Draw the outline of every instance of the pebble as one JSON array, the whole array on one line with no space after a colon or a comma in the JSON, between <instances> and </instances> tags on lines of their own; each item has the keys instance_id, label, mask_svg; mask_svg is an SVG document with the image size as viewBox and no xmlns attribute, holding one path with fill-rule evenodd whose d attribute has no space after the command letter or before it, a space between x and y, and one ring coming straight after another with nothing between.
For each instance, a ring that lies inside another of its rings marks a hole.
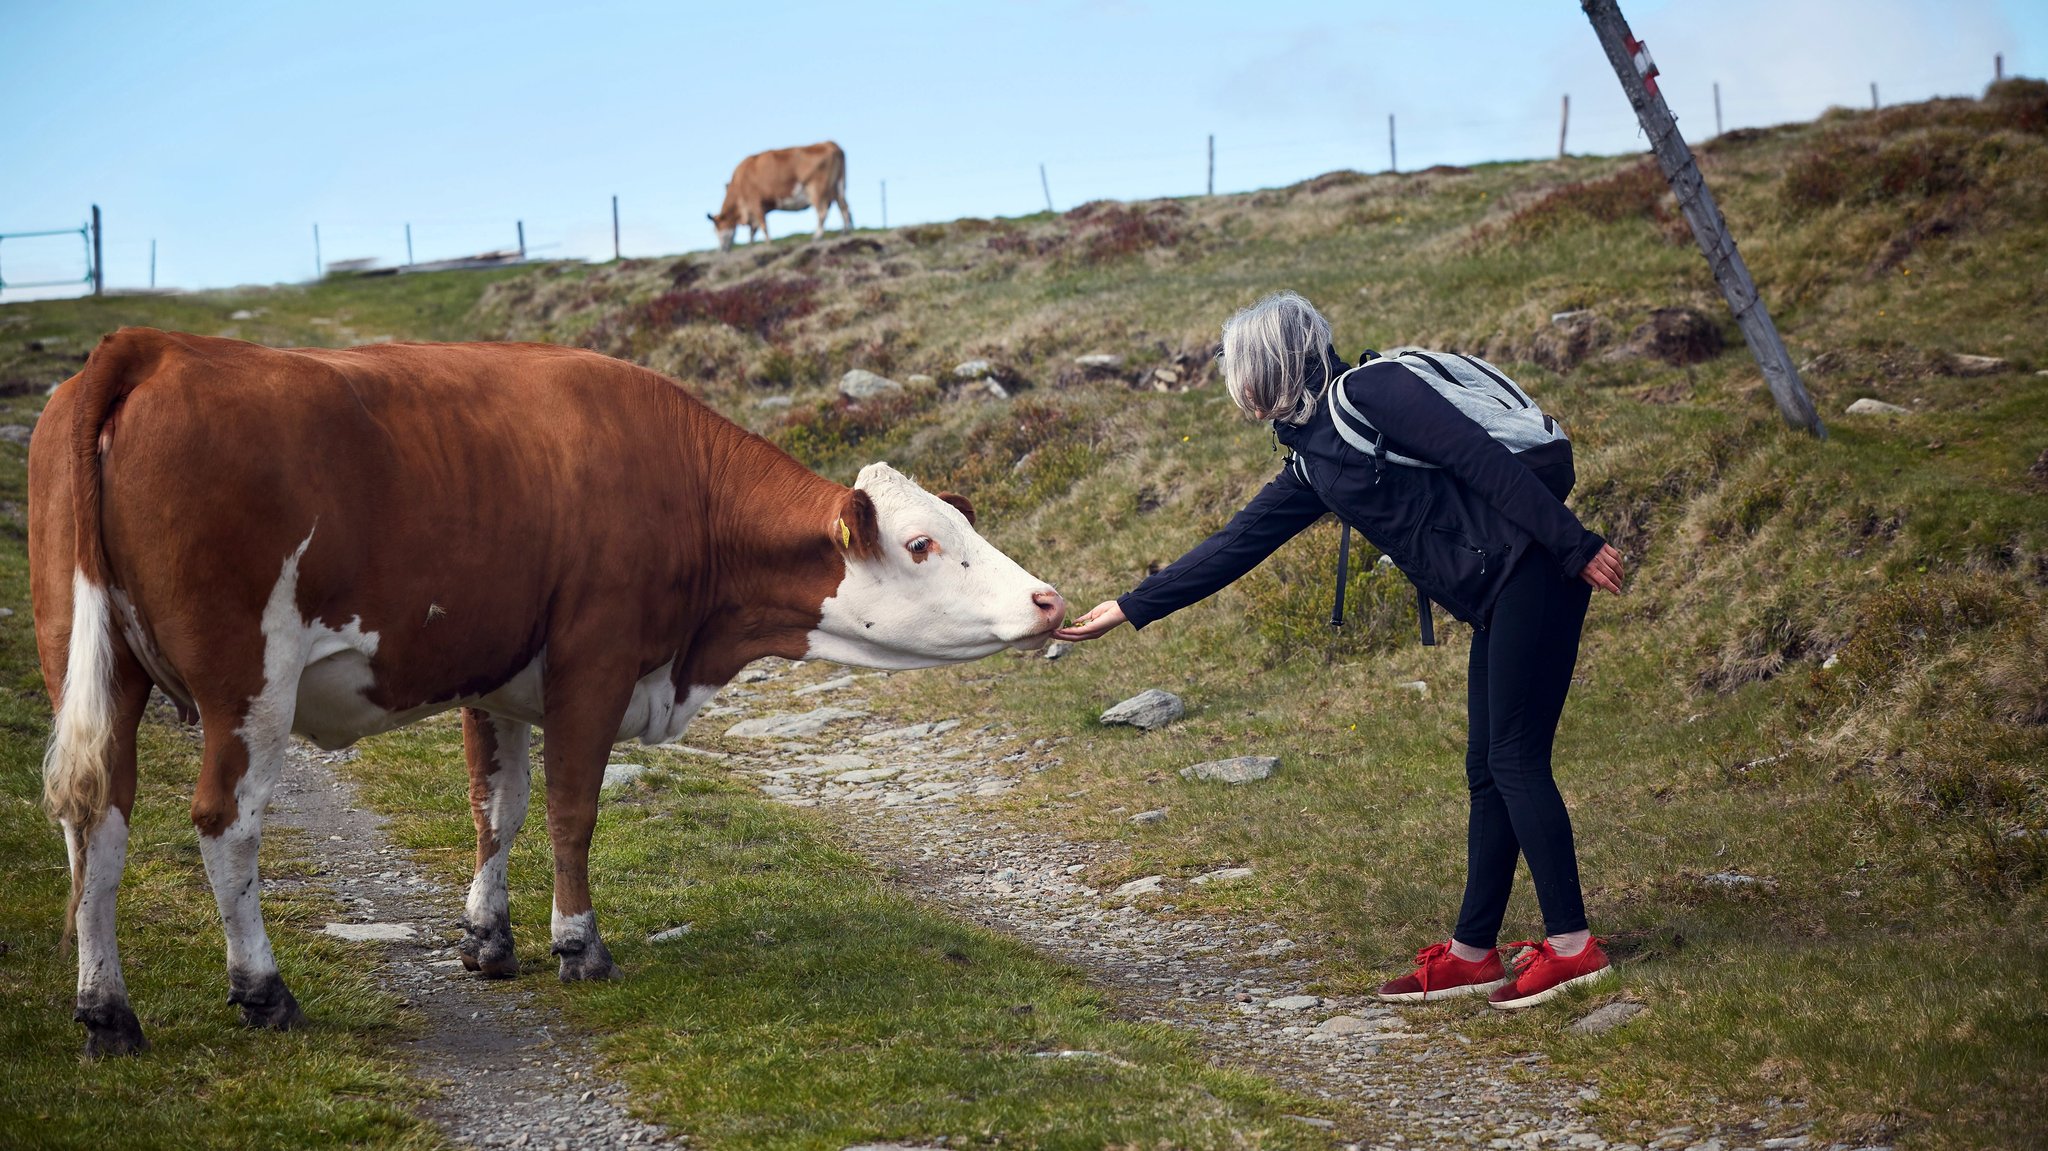
<instances>
[{"instance_id":1,"label":"pebble","mask_svg":"<svg viewBox=\"0 0 2048 1151\"><path fill-rule=\"evenodd\" d=\"M1197 886L1221 883L1230 883L1250 878L1254 873L1254 869L1249 867L1234 867L1216 870L1196 876L1190 882Z\"/></svg>"},{"instance_id":2,"label":"pebble","mask_svg":"<svg viewBox=\"0 0 2048 1151\"><path fill-rule=\"evenodd\" d=\"M1116 371L1124 367L1125 359L1122 355L1103 353L1096 353L1078 356L1073 360L1076 365L1085 369Z\"/></svg>"},{"instance_id":3,"label":"pebble","mask_svg":"<svg viewBox=\"0 0 2048 1151\"><path fill-rule=\"evenodd\" d=\"M1110 894L1112 899L1128 899L1141 895L1160 892L1165 881L1165 877L1160 875L1152 875L1129 881L1121 885Z\"/></svg>"},{"instance_id":4,"label":"pebble","mask_svg":"<svg viewBox=\"0 0 2048 1151\"><path fill-rule=\"evenodd\" d=\"M1279 757L1261 756L1240 756L1222 760L1199 763L1180 770L1179 775L1185 779L1218 782L1235 785L1269 778L1281 763Z\"/></svg>"},{"instance_id":5,"label":"pebble","mask_svg":"<svg viewBox=\"0 0 2048 1151\"><path fill-rule=\"evenodd\" d=\"M1278 998L1270 1001L1265 1005L1267 1009L1288 1012L1300 1011L1320 1006L1323 1001L1321 997L1310 995L1297 995Z\"/></svg>"},{"instance_id":6,"label":"pebble","mask_svg":"<svg viewBox=\"0 0 2048 1151\"><path fill-rule=\"evenodd\" d=\"M1856 400L1847 407L1846 414L1900 416L1909 414L1909 409L1867 397Z\"/></svg>"},{"instance_id":7,"label":"pebble","mask_svg":"<svg viewBox=\"0 0 2048 1151\"><path fill-rule=\"evenodd\" d=\"M960 726L962 721L956 719L942 721L911 724L861 736L861 743L895 742L920 739L935 735L943 734Z\"/></svg>"},{"instance_id":8,"label":"pebble","mask_svg":"<svg viewBox=\"0 0 2048 1151\"><path fill-rule=\"evenodd\" d=\"M1098 721L1104 725L1129 725L1145 730L1153 730L1184 716L1186 708L1179 696L1154 687L1121 702L1102 712Z\"/></svg>"},{"instance_id":9,"label":"pebble","mask_svg":"<svg viewBox=\"0 0 2048 1151\"><path fill-rule=\"evenodd\" d=\"M1128 822L1138 825L1150 825L1164 822L1168 814L1167 809L1155 809L1138 813L1130 817Z\"/></svg>"},{"instance_id":10,"label":"pebble","mask_svg":"<svg viewBox=\"0 0 2048 1151\"><path fill-rule=\"evenodd\" d=\"M647 938L647 942L652 944L668 942L680 939L692 931L692 924L683 924L650 934Z\"/></svg>"},{"instance_id":11,"label":"pebble","mask_svg":"<svg viewBox=\"0 0 2048 1151\"><path fill-rule=\"evenodd\" d=\"M606 765L601 787L608 788L633 782L646 773L647 769L644 765L625 763L615 763Z\"/></svg>"},{"instance_id":12,"label":"pebble","mask_svg":"<svg viewBox=\"0 0 2048 1151\"><path fill-rule=\"evenodd\" d=\"M846 674L798 689L791 694L797 697L806 696L839 690L852 685L856 682L856 675Z\"/></svg>"},{"instance_id":13,"label":"pebble","mask_svg":"<svg viewBox=\"0 0 2048 1151\"><path fill-rule=\"evenodd\" d=\"M861 711L828 706L797 714L779 714L741 721L726 730L726 736L737 738L784 738L810 736L821 732L832 723L860 717L866 713Z\"/></svg>"},{"instance_id":14,"label":"pebble","mask_svg":"<svg viewBox=\"0 0 2048 1151\"><path fill-rule=\"evenodd\" d=\"M394 942L411 940L417 934L414 925L401 923L327 923L322 929L323 934L351 942Z\"/></svg>"},{"instance_id":15,"label":"pebble","mask_svg":"<svg viewBox=\"0 0 2048 1151\"><path fill-rule=\"evenodd\" d=\"M1643 1004L1627 1001L1619 1001L1601 1006L1573 1023L1571 1030L1581 1034L1599 1034L1609 1031L1632 1018L1644 1010Z\"/></svg>"},{"instance_id":16,"label":"pebble","mask_svg":"<svg viewBox=\"0 0 2048 1151\"><path fill-rule=\"evenodd\" d=\"M957 364L952 373L956 379L970 381L990 377L993 371L993 365L987 359L973 359Z\"/></svg>"},{"instance_id":17,"label":"pebble","mask_svg":"<svg viewBox=\"0 0 2048 1151\"><path fill-rule=\"evenodd\" d=\"M865 369L855 368L844 373L838 385L839 394L856 400L902 392L903 385L894 380Z\"/></svg>"},{"instance_id":18,"label":"pebble","mask_svg":"<svg viewBox=\"0 0 2048 1151\"><path fill-rule=\"evenodd\" d=\"M2008 362L2003 358L1991 356L1959 353L1951 353L1948 358L1951 369L1957 375L1970 377L1993 374L2007 370Z\"/></svg>"},{"instance_id":19,"label":"pebble","mask_svg":"<svg viewBox=\"0 0 2048 1151\"><path fill-rule=\"evenodd\" d=\"M834 777L834 781L839 783L856 784L871 783L894 778L902 773L903 768L891 766L859 769L846 771Z\"/></svg>"}]
</instances>

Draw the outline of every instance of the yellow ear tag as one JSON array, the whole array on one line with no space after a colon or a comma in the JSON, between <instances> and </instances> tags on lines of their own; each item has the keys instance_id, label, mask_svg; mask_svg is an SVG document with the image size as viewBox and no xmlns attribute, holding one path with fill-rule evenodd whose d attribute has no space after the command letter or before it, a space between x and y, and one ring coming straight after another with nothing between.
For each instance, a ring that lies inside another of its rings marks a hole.
<instances>
[{"instance_id":1,"label":"yellow ear tag","mask_svg":"<svg viewBox=\"0 0 2048 1151\"><path fill-rule=\"evenodd\" d=\"M838 528L842 549L850 549L851 539L851 532L842 518L836 521L836 525Z\"/></svg>"}]
</instances>

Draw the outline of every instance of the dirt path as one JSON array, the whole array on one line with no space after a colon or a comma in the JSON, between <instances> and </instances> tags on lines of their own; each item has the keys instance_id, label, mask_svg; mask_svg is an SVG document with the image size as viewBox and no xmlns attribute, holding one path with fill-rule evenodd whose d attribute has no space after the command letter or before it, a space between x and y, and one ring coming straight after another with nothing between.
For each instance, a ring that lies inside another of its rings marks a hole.
<instances>
[{"instance_id":1,"label":"dirt path","mask_svg":"<svg viewBox=\"0 0 2048 1151\"><path fill-rule=\"evenodd\" d=\"M381 964L384 986L402 996L416 1034L400 1046L419 1076L440 1092L423 1113L460 1146L550 1149L640 1147L670 1143L675 1137L624 1112L624 1087L595 1073L595 1059L587 1042L567 1028L559 1016L518 985L521 980L552 977L552 964L524 973L519 981L482 981L464 971L452 948L464 893L437 883L388 840L381 817L367 811L330 765L353 756L353 752L325 754L295 743L269 809L269 826L293 829L318 873L314 879L350 907L350 925L379 924L411 929L410 940L356 943Z\"/></svg>"},{"instance_id":2,"label":"dirt path","mask_svg":"<svg viewBox=\"0 0 2048 1151\"><path fill-rule=\"evenodd\" d=\"M1138 892L1098 890L1084 884L1085 873L1128 855L1118 844L1071 842L1017 828L987 804L1031 774L1058 767L1057 747L1043 739L1026 743L978 721L900 725L866 713L860 676L795 665L772 664L752 669L698 720L697 732L728 732L739 721L761 721L829 707L846 713L813 734L726 740L728 767L783 804L816 808L853 832L861 851L890 864L901 883L920 898L1045 950L1084 969L1129 1016L1188 1029L1215 1062L1262 1074L1326 1103L1334 1137L1362 1148L1449 1144L1483 1147L1680 1148L1805 1147L1796 1112L1770 1127L1630 1132L1634 1142L1610 1143L1592 1130L1581 1105L1598 1097L1596 1088L1546 1075L1540 1053L1506 1059L1476 1058L1457 1031L1359 997L1321 998L1305 990L1316 974L1275 924L1176 917L1173 897L1185 884L1164 876L1137 881ZM1243 878L1223 871L1207 882Z\"/></svg>"}]
</instances>

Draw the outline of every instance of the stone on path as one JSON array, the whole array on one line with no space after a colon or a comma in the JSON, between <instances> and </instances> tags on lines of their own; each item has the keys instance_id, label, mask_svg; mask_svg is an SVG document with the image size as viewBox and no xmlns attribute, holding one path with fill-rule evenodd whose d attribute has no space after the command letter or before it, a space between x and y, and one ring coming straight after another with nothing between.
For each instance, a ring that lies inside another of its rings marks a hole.
<instances>
[{"instance_id":1,"label":"stone on path","mask_svg":"<svg viewBox=\"0 0 2048 1151\"><path fill-rule=\"evenodd\" d=\"M1126 899L1146 894L1156 893L1160 891L1164 882L1164 877L1160 875L1152 875L1124 883L1112 892L1111 898Z\"/></svg>"},{"instance_id":2,"label":"stone on path","mask_svg":"<svg viewBox=\"0 0 2048 1151\"><path fill-rule=\"evenodd\" d=\"M748 667L739 672L734 678L732 682L739 684L751 684L766 681L776 678L776 674L767 668L759 667Z\"/></svg>"},{"instance_id":3,"label":"stone on path","mask_svg":"<svg viewBox=\"0 0 2048 1151\"><path fill-rule=\"evenodd\" d=\"M795 690L791 694L798 697L838 690L850 686L856 682L856 676L852 674L845 674L840 676Z\"/></svg>"},{"instance_id":4,"label":"stone on path","mask_svg":"<svg viewBox=\"0 0 2048 1151\"><path fill-rule=\"evenodd\" d=\"M1630 1019L1644 1010L1644 1006L1640 1003L1625 1001L1617 1001L1598 1008L1571 1024L1572 1031L1583 1034L1599 1034L1609 1031Z\"/></svg>"},{"instance_id":5,"label":"stone on path","mask_svg":"<svg viewBox=\"0 0 2048 1151\"><path fill-rule=\"evenodd\" d=\"M1145 730L1153 730L1185 715L1185 705L1178 695L1154 688L1116 704L1101 714L1099 722L1104 725L1129 725Z\"/></svg>"},{"instance_id":6,"label":"stone on path","mask_svg":"<svg viewBox=\"0 0 2048 1151\"><path fill-rule=\"evenodd\" d=\"M863 743L893 742L920 739L950 731L960 726L961 720L954 720L918 723L866 735L861 738Z\"/></svg>"},{"instance_id":7,"label":"stone on path","mask_svg":"<svg viewBox=\"0 0 2048 1151\"><path fill-rule=\"evenodd\" d=\"M1332 1016L1317 1026L1316 1032L1332 1035L1345 1035L1403 1029L1406 1023L1397 1019L1370 1019L1348 1014Z\"/></svg>"},{"instance_id":8,"label":"stone on path","mask_svg":"<svg viewBox=\"0 0 2048 1151\"><path fill-rule=\"evenodd\" d=\"M1855 401L1846 408L1846 414L1901 416L1910 414L1907 408L1866 397Z\"/></svg>"},{"instance_id":9,"label":"stone on path","mask_svg":"<svg viewBox=\"0 0 2048 1151\"><path fill-rule=\"evenodd\" d=\"M643 775L648 769L643 765L624 763L611 763L606 766L601 787L607 788L633 782Z\"/></svg>"},{"instance_id":10,"label":"stone on path","mask_svg":"<svg viewBox=\"0 0 2048 1151\"><path fill-rule=\"evenodd\" d=\"M834 777L835 782L853 784L876 782L893 778L902 773L902 768L894 766L857 769L846 771Z\"/></svg>"},{"instance_id":11,"label":"stone on path","mask_svg":"<svg viewBox=\"0 0 2048 1151\"><path fill-rule=\"evenodd\" d=\"M1269 778L1281 763L1278 757L1258 756L1241 756L1228 759L1201 763L1182 769L1179 774L1186 779L1238 784Z\"/></svg>"},{"instance_id":12,"label":"stone on path","mask_svg":"<svg viewBox=\"0 0 2048 1151\"><path fill-rule=\"evenodd\" d=\"M841 395L857 400L871 398L876 396L901 392L904 387L896 381L868 370L857 368L845 372L838 386Z\"/></svg>"},{"instance_id":13,"label":"stone on path","mask_svg":"<svg viewBox=\"0 0 2048 1151\"><path fill-rule=\"evenodd\" d=\"M798 714L780 714L742 721L727 729L726 736L741 738L783 738L815 735L834 722L864 716L866 712L829 706Z\"/></svg>"},{"instance_id":14,"label":"stone on path","mask_svg":"<svg viewBox=\"0 0 2048 1151\"><path fill-rule=\"evenodd\" d=\"M1228 883L1250 878L1254 873L1254 869L1249 867L1233 867L1213 871L1194 877L1190 882L1195 885L1206 885L1214 883Z\"/></svg>"},{"instance_id":15,"label":"stone on path","mask_svg":"<svg viewBox=\"0 0 2048 1151\"><path fill-rule=\"evenodd\" d=\"M646 938L648 943L663 943L678 940L692 931L692 924L683 924L651 934Z\"/></svg>"},{"instance_id":16,"label":"stone on path","mask_svg":"<svg viewBox=\"0 0 2048 1151\"><path fill-rule=\"evenodd\" d=\"M1163 822L1167 817L1167 809L1156 809L1139 813L1129 818L1129 822L1138 825L1149 825Z\"/></svg>"},{"instance_id":17,"label":"stone on path","mask_svg":"<svg viewBox=\"0 0 2048 1151\"><path fill-rule=\"evenodd\" d=\"M1265 1005L1267 1009L1290 1012L1304 1010L1319 1006L1323 1003L1321 997L1310 995L1296 995L1274 999Z\"/></svg>"},{"instance_id":18,"label":"stone on path","mask_svg":"<svg viewBox=\"0 0 2048 1151\"><path fill-rule=\"evenodd\" d=\"M417 932L412 925L403 923L327 923L322 930L323 934L351 942L398 942L412 940Z\"/></svg>"}]
</instances>

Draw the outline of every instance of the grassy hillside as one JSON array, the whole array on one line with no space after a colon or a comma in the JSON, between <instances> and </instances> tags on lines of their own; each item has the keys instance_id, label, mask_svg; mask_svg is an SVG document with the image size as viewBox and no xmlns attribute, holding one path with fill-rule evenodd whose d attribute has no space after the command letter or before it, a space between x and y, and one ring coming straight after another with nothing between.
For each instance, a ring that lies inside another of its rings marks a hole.
<instances>
[{"instance_id":1,"label":"grassy hillside","mask_svg":"<svg viewBox=\"0 0 2048 1151\"><path fill-rule=\"evenodd\" d=\"M1220 320L1268 290L1299 289L1331 316L1342 352L1413 342L1485 354L1515 374L1572 432L1582 479L1573 504L1632 559L1630 596L1597 602L1559 747L1560 778L1577 819L1592 919L1626 966L1604 997L1640 999L1648 1013L1598 1041L1568 1033L1571 1014L1440 1007L1477 1045L1546 1049L1565 1070L1598 1078L1611 1133L1633 1139L1729 1107L1782 1127L1810 1115L1816 1136L1924 1147L2020 1146L2048 1141L2043 915L2048 883L2048 377L2048 84L2013 80L1974 100L1940 101L1726 136L1700 149L1700 161L1832 433L1824 444L1784 429L1660 180L1636 158L1582 159L1374 176L1342 172L1251 195L1081 207L1063 215L927 226L600 267L550 266L508 275L342 282L291 292L27 305L0 309L0 383L48 384L106 327L142 321L286 343L414 336L541 339L582 344L662 369L836 479L874 458L974 496L992 539L1083 607L1122 591L1220 524L1280 463L1263 428L1235 420L1210 359ZM1173 897L1183 914L1247 906L1320 949L1332 988L1370 985L1447 929L1461 881L1464 628L1419 648L1406 582L1362 559L1350 578L1351 625L1325 626L1337 533L1322 525L1227 592L1136 637L1127 632L1054 661L1008 659L886 681L905 714L1002 713L1011 724L1068 738L1064 762L1014 799L1019 820L1132 843L1134 875L1252 864L1256 885ZM1151 685L1181 693L1189 719L1150 735L1097 729L1099 708ZM1179 781L1178 766L1243 751L1284 757L1274 781L1228 793ZM909 382L902 396L854 405L833 390L852 366ZM1008 398L951 378L968 358L992 360ZM1842 414L1865 395L1908 408L1899 418ZM1525 891L1510 910L1510 926L1541 930ZM1168 821L1136 829L1129 813L1165 806ZM1077 366L1091 352L1123 356L1118 370Z\"/></svg>"}]
</instances>

